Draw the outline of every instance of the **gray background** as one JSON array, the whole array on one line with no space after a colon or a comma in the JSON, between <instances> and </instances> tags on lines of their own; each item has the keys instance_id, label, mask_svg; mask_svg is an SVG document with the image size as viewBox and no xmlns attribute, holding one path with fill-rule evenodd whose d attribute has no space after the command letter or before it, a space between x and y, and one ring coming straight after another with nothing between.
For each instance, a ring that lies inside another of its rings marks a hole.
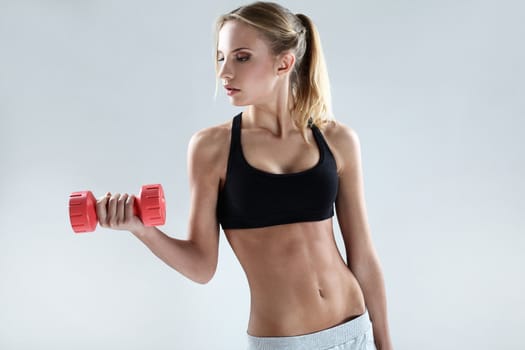
<instances>
[{"instance_id":1,"label":"gray background","mask_svg":"<svg viewBox=\"0 0 525 350\"><path fill-rule=\"evenodd\" d=\"M168 218L161 230L176 238L186 238L189 201L186 155L189 138L198 130L230 119L243 108L231 105L223 91L213 100L212 24L215 17L248 2L226 1L0 1L0 349L243 349L249 309L249 290L242 270L221 231L219 265L214 279L206 286L195 284L161 262L130 233L99 228L94 233L76 236L70 228L67 207L69 192L90 189L99 197L106 191L136 193L142 184L163 183L167 198ZM524 140L525 92L524 5L517 1L313 1L282 1L290 10L311 15L320 32L331 79L335 116L358 132L361 141L367 205L372 236L384 269L391 331L396 349L523 349L524 305ZM340 249L344 249L335 217L334 229Z\"/></svg>"}]
</instances>

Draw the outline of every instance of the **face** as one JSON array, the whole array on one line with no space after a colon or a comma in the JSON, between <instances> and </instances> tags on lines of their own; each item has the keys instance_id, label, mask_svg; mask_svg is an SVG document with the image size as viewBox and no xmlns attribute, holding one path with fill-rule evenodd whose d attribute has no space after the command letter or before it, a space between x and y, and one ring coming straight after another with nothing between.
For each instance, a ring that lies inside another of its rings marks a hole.
<instances>
[{"instance_id":1,"label":"face","mask_svg":"<svg viewBox=\"0 0 525 350\"><path fill-rule=\"evenodd\" d=\"M225 22L219 33L218 44L219 77L223 83L241 90L229 96L232 103L238 106L258 104L273 100L277 85L282 81L283 74L279 72L276 58L271 53L269 48L254 28L239 21L232 20Z\"/></svg>"}]
</instances>

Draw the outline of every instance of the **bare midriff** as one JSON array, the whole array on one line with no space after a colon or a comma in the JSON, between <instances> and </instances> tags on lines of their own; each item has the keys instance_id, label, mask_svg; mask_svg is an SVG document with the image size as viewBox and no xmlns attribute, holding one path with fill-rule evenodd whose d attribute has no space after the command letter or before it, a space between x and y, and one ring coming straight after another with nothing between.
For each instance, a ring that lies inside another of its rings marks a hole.
<instances>
[{"instance_id":1,"label":"bare midriff","mask_svg":"<svg viewBox=\"0 0 525 350\"><path fill-rule=\"evenodd\" d=\"M364 297L359 283L343 259L337 247L333 233L332 218L321 221L296 223L259 228L241 229L226 229L225 234L231 246L246 274L250 288L251 300L248 334L261 337L272 336L291 336L308 334L339 325L364 313L365 309Z\"/></svg>"}]
</instances>

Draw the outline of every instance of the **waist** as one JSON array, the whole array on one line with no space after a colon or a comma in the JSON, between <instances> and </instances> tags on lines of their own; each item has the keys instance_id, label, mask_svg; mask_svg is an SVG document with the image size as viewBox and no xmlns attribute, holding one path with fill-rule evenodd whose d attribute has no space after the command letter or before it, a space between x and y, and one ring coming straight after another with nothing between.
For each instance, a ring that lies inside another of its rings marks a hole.
<instances>
[{"instance_id":1,"label":"waist","mask_svg":"<svg viewBox=\"0 0 525 350\"><path fill-rule=\"evenodd\" d=\"M356 278L343 262L338 266L311 274L300 274L294 275L292 270L285 278L269 278L260 286L250 283L251 297L251 306L249 323L247 331L249 335L262 337L275 336L295 336L320 331L346 322L359 315L363 314L366 310L363 293Z\"/></svg>"}]
</instances>

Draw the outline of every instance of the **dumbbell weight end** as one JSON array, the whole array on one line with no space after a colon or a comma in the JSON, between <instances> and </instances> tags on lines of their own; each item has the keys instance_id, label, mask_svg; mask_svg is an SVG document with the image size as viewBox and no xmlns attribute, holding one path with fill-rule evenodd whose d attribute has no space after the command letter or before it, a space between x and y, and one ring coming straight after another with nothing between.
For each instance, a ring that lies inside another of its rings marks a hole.
<instances>
[{"instance_id":1,"label":"dumbbell weight end","mask_svg":"<svg viewBox=\"0 0 525 350\"><path fill-rule=\"evenodd\" d=\"M98 221L96 213L96 199L91 191L79 191L71 193L69 200L69 213L71 225L75 233L81 233L94 231Z\"/></svg>"}]
</instances>

